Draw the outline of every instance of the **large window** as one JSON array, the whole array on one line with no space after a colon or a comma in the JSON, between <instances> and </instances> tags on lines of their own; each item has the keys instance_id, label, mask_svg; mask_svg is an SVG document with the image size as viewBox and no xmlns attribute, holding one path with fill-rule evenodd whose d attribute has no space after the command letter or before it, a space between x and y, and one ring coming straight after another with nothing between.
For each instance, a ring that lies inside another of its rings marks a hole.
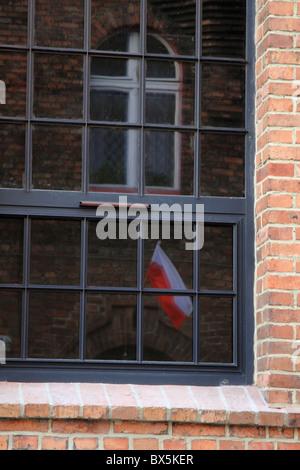
<instances>
[{"instance_id":1,"label":"large window","mask_svg":"<svg viewBox=\"0 0 300 470\"><path fill-rule=\"evenodd\" d=\"M0 78L6 85L6 104L0 104L0 338L6 345L6 364L0 366L0 380L74 380L196 384L251 383L253 370L253 170L253 34L254 2L246 0L191 0L180 2L165 0L59 0L2 0L0 7ZM149 211L153 205L183 208L186 203L193 208L192 218L195 222L197 204L203 204L205 211L204 244L202 250L188 251L185 238L176 238L172 222L169 239L117 238L98 239L99 204L113 205L120 216L119 196L127 197L128 204L143 204ZM157 282L159 261L165 260L179 283Z\"/></svg>"}]
</instances>

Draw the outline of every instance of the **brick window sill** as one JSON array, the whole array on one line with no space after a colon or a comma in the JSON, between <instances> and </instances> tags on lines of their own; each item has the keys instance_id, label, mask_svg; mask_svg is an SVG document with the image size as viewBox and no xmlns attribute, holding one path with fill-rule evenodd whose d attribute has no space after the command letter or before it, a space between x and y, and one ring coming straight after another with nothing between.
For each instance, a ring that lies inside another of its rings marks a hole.
<instances>
[{"instance_id":1,"label":"brick window sill","mask_svg":"<svg viewBox=\"0 0 300 470\"><path fill-rule=\"evenodd\" d=\"M49 383L34 384L1 382L0 387L0 418L26 419L65 419L140 421L216 424L220 425L224 424L246 426L300 427L300 408L283 408L279 409L269 408L264 401L257 387L198 387L176 386L147 386L133 385Z\"/></svg>"}]
</instances>

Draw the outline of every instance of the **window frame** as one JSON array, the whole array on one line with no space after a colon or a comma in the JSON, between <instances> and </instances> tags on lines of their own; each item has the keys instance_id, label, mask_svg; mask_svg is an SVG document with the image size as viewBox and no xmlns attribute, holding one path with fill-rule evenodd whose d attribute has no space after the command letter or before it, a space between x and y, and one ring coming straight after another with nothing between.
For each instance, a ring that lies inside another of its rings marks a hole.
<instances>
[{"instance_id":1,"label":"window frame","mask_svg":"<svg viewBox=\"0 0 300 470\"><path fill-rule=\"evenodd\" d=\"M163 384L218 385L222 384L245 385L253 383L254 355L254 211L255 99L254 68L255 60L254 29L255 22L255 2L247 0L247 35L245 60L225 58L202 57L199 46L196 54L198 71L196 86L199 86L201 63L208 62L243 64L246 68L246 129L206 128L199 126L185 126L185 130L196 133L196 148L199 148L200 131L235 132L246 136L245 161L246 183L246 197L239 198L200 197L199 159L196 153L194 177L195 196L176 196L182 204L205 204L205 223L233 224L237 249L235 264L236 270L236 298L235 355L236 361L234 365L171 364L94 362L83 360L85 320L83 307L80 314L80 326L81 330L80 351L81 361L60 361L9 359L4 367L0 366L0 380L15 381L55 381L59 382L74 381ZM30 217L43 217L81 220L82 237L81 244L82 253L86 253L87 220L96 219L96 207L102 202L111 202L119 194L101 193L88 193L88 163L83 157L82 192L65 191L31 190L31 180L32 124L55 124L79 126L83 128L83 155L88 153L88 128L99 123L88 120L89 110L89 62L91 56L121 57L145 59L146 53L101 52L89 49L90 35L89 27L90 17L90 0L84 0L85 26L85 49L67 49L36 46L34 42L34 0L28 0L28 46L0 45L1 50L27 52L27 108L25 117L0 117L0 123L26 124L25 180L23 189L0 189L1 216L22 217L24 221L24 262L23 285L0 285L4 289L22 290L24 313L22 320L22 358L26 355L26 337L28 329L28 292L30 288L27 265L30 247ZM84 118L80 120L37 118L33 116L34 56L45 52L52 54L82 54L84 58L83 78ZM129 194L130 203L146 202L150 204L161 204L161 195L144 194L144 187L139 187L139 194ZM195 56L172 56L172 60L195 62ZM141 21L146 24L146 0L141 0ZM200 36L201 12L198 6L196 34ZM127 293L136 292L139 297L138 301L141 309L142 296L140 290L125 289ZM163 197L165 203L172 205L174 196L167 194ZM163 127L173 131L182 130L181 125ZM79 291L82 299L87 287L81 284ZM141 38L141 45L145 47L146 33L146 27ZM143 243L141 239L138 244L138 254L142 255ZM144 90L141 90L142 102L141 113L144 113ZM166 59L157 55L147 54L147 58ZM145 66L140 71L145 84ZM139 176L142 177L144 169L142 160ZM141 315L137 320L140 329L142 320ZM143 124L143 130L154 126ZM103 289L103 292L113 292L115 289ZM42 291L46 286L34 286ZM193 292L197 299L200 292ZM85 266L81 267L83 278ZM195 252L194 257L198 257L199 253Z\"/></svg>"}]
</instances>

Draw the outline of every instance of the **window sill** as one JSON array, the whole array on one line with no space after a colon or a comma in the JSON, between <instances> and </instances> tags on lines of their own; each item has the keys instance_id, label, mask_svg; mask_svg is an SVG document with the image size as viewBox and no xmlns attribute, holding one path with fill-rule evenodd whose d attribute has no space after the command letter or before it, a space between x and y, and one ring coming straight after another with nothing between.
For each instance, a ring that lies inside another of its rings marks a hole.
<instances>
[{"instance_id":1,"label":"window sill","mask_svg":"<svg viewBox=\"0 0 300 470\"><path fill-rule=\"evenodd\" d=\"M300 408L273 409L268 407L256 387L231 386L225 387L153 386L96 384L75 384L47 383L35 384L1 382L0 387L0 418L25 419L68 419L144 421L219 424L262 426L295 427L300 426Z\"/></svg>"}]
</instances>

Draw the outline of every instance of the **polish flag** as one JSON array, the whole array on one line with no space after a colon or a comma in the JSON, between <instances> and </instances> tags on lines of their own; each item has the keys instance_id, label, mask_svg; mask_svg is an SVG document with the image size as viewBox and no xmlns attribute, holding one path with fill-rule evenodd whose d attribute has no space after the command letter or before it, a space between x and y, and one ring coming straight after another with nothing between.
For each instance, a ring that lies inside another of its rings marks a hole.
<instances>
[{"instance_id":1,"label":"polish flag","mask_svg":"<svg viewBox=\"0 0 300 470\"><path fill-rule=\"evenodd\" d=\"M160 241L156 247L145 278L151 282L152 288L161 289L186 290L184 283L175 267L160 246ZM190 296L174 296L160 295L158 298L162 308L171 320L175 328L178 329L191 314L193 310L193 305Z\"/></svg>"}]
</instances>

